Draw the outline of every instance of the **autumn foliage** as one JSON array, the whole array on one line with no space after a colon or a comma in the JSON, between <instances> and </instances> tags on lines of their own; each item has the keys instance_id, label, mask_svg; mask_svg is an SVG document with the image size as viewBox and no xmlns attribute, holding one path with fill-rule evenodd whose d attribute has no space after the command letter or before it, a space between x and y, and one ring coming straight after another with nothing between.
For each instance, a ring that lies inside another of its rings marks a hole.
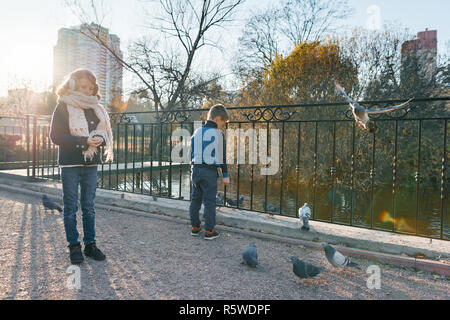
<instances>
[{"instance_id":1,"label":"autumn foliage","mask_svg":"<svg viewBox=\"0 0 450 320\"><path fill-rule=\"evenodd\" d=\"M330 41L325 43L316 41L302 43L296 46L289 56L276 55L275 59L265 69L260 80L255 75L242 90L242 98L241 105L271 105L290 104L315 103L335 100L336 96L332 82L333 79L338 79L345 87L350 89L357 81L357 69L351 64L350 60L342 56L337 45Z\"/></svg>"}]
</instances>

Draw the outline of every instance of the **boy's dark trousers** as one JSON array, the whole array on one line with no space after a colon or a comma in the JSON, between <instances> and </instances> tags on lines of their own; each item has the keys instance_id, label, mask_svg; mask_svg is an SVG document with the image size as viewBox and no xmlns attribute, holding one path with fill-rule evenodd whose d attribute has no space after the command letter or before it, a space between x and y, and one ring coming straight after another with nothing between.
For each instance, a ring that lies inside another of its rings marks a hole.
<instances>
[{"instance_id":1,"label":"boy's dark trousers","mask_svg":"<svg viewBox=\"0 0 450 320\"><path fill-rule=\"evenodd\" d=\"M192 168L192 174L191 178L192 182L192 190L190 208L190 213L191 225L194 227L199 227L201 223L199 216L199 212L203 202L204 208L205 230L213 230L216 224L216 205L217 183L218 174L217 167L210 165L196 165L194 164Z\"/></svg>"}]
</instances>

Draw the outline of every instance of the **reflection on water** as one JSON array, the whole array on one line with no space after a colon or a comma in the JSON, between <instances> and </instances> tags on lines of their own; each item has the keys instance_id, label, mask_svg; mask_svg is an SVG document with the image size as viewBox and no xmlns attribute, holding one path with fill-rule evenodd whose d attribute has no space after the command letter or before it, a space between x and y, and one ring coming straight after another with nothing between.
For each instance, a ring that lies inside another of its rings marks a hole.
<instances>
[{"instance_id":1,"label":"reflection on water","mask_svg":"<svg viewBox=\"0 0 450 320\"><path fill-rule=\"evenodd\" d=\"M322 221L365 227L371 227L382 230L416 234L426 236L439 237L441 231L441 218L443 221L443 239L450 239L450 225L447 219L442 219L441 214L441 200L439 191L436 186L420 186L418 206L416 189L398 186L394 198L391 185L379 185L374 188L373 197L371 191L367 192L353 190L349 187L337 184L333 187L320 185L314 189L310 184L300 184L285 182L283 186L283 192L281 197L281 183L268 178L254 177L254 183L240 176L239 186L237 184L237 176L233 179L231 185L226 187L226 197L236 201L239 187L239 197L244 196L244 201L240 208L244 209L264 212L263 201L267 199L267 204L281 209L281 215L296 217L298 208L307 202L311 208L314 219ZM190 167L175 167L171 169L135 169L134 177L131 168L127 173L126 182L124 173L110 173L105 169L103 175L99 172L99 187L103 183L103 187L109 189L168 197L179 199L190 200ZM225 191L220 178L218 188L221 193ZM444 211L444 218L449 216Z\"/></svg>"}]
</instances>

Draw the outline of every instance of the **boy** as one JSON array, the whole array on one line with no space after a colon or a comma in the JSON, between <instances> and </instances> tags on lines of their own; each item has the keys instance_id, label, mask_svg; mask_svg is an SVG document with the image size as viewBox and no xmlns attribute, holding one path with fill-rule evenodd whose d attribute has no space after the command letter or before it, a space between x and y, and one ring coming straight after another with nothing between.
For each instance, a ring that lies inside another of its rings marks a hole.
<instances>
[{"instance_id":1,"label":"boy","mask_svg":"<svg viewBox=\"0 0 450 320\"><path fill-rule=\"evenodd\" d=\"M192 190L190 208L190 215L192 230L190 235L199 236L201 229L201 222L199 218L199 213L202 203L204 204L205 234L204 239L209 240L216 239L220 234L214 229L216 222L216 203L218 168L221 168L223 181L224 185L229 185L230 181L226 163L226 144L224 135L220 130L229 120L229 115L226 109L223 105L213 105L208 112L207 122L195 131L191 139Z\"/></svg>"}]
</instances>

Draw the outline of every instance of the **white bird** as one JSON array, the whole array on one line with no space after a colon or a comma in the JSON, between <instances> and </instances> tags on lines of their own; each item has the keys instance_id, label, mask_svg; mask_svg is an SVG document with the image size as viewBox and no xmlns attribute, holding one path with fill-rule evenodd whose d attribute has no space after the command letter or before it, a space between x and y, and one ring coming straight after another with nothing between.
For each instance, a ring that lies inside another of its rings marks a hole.
<instances>
[{"instance_id":1,"label":"white bird","mask_svg":"<svg viewBox=\"0 0 450 320\"><path fill-rule=\"evenodd\" d=\"M309 224L309 220L311 216L311 210L306 202L300 209L299 207L299 218L302 219L303 223L303 225L301 228L301 230L309 231L310 229Z\"/></svg>"},{"instance_id":2,"label":"white bird","mask_svg":"<svg viewBox=\"0 0 450 320\"><path fill-rule=\"evenodd\" d=\"M373 109L367 109L358 104L357 102L353 101L349 98L344 90L336 80L334 82L336 88L343 97L348 101L351 108L356 122L362 129L371 133L374 133L378 131L377 126L373 123L369 117L370 113L371 114L387 113L393 111L402 107L406 105L414 99L410 99L402 104L390 107Z\"/></svg>"}]
</instances>

